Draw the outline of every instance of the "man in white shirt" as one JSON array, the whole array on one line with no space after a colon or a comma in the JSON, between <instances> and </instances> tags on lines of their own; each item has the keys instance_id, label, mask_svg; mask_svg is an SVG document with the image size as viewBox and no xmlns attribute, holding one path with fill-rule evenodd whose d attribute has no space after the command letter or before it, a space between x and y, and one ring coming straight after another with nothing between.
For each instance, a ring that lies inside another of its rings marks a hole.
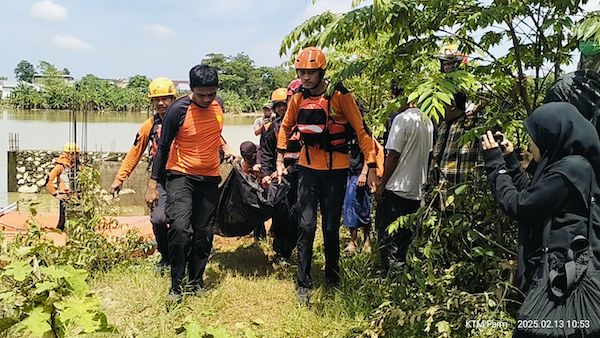
<instances>
[{"instance_id":1,"label":"man in white shirt","mask_svg":"<svg viewBox=\"0 0 600 338\"><path fill-rule=\"evenodd\" d=\"M255 120L253 127L254 132L256 136L262 135L266 130L267 129L266 125L271 121L272 110L272 106L271 103L265 103L262 108L263 113L263 117L260 117Z\"/></svg>"},{"instance_id":2,"label":"man in white shirt","mask_svg":"<svg viewBox=\"0 0 600 338\"><path fill-rule=\"evenodd\" d=\"M423 194L423 186L427 178L429 155L432 150L433 142L433 125L429 118L416 107L411 107L394 117L386 144L387 156L385 160L384 173L375 195L378 204L375 223L377 229L383 266L385 270L396 269L404 264L407 249L411 242L412 232L408 229L399 229L394 234L389 234L386 228L399 217L416 212L420 205Z\"/></svg>"}]
</instances>

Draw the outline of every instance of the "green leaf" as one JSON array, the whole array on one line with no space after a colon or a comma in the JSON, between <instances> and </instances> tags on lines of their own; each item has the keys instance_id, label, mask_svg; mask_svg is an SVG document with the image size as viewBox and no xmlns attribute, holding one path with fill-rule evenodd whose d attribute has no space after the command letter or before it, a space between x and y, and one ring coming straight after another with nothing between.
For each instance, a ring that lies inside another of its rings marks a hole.
<instances>
[{"instance_id":1,"label":"green leaf","mask_svg":"<svg viewBox=\"0 0 600 338\"><path fill-rule=\"evenodd\" d=\"M430 97L433 92L433 89L431 88L427 88L419 97L418 101L416 102L421 103L426 99L431 99L431 97Z\"/></svg>"},{"instance_id":2,"label":"green leaf","mask_svg":"<svg viewBox=\"0 0 600 338\"><path fill-rule=\"evenodd\" d=\"M5 270L2 274L2 276L12 276L15 280L19 282L23 282L26 278L33 270L32 266L30 265L28 261L16 261L6 266Z\"/></svg>"},{"instance_id":3,"label":"green leaf","mask_svg":"<svg viewBox=\"0 0 600 338\"><path fill-rule=\"evenodd\" d=\"M49 309L44 307L38 306L28 313L28 317L19 323L18 324L18 331L26 330L30 332L35 336L40 337L44 336L47 333L51 332L51 326L49 323L51 317Z\"/></svg>"},{"instance_id":4,"label":"green leaf","mask_svg":"<svg viewBox=\"0 0 600 338\"><path fill-rule=\"evenodd\" d=\"M462 184L458 186L454 191L455 194L458 195L462 194L468 186L467 184Z\"/></svg>"},{"instance_id":5,"label":"green leaf","mask_svg":"<svg viewBox=\"0 0 600 338\"><path fill-rule=\"evenodd\" d=\"M70 266L67 266L63 268L71 275L65 277L65 280L70 287L73 291L76 296L82 297L86 295L89 291L89 287L86 280L88 274L85 270L81 269L76 269Z\"/></svg>"},{"instance_id":6,"label":"green leaf","mask_svg":"<svg viewBox=\"0 0 600 338\"><path fill-rule=\"evenodd\" d=\"M57 319L66 325L74 325L81 326L83 332L90 333L95 332L101 328L102 328L102 324L97 315L99 312L99 302L97 299L90 297L81 298L77 296L71 296L58 303L54 304L56 308L59 309Z\"/></svg>"},{"instance_id":7,"label":"green leaf","mask_svg":"<svg viewBox=\"0 0 600 338\"><path fill-rule=\"evenodd\" d=\"M36 294L40 294L54 289L58 287L58 285L56 282L50 281L44 281L44 282L36 284L36 288L34 292Z\"/></svg>"},{"instance_id":8,"label":"green leaf","mask_svg":"<svg viewBox=\"0 0 600 338\"><path fill-rule=\"evenodd\" d=\"M191 321L184 325L185 332L186 334L186 338L202 338L206 335L204 335L205 332L199 324L195 321L191 320Z\"/></svg>"},{"instance_id":9,"label":"green leaf","mask_svg":"<svg viewBox=\"0 0 600 338\"><path fill-rule=\"evenodd\" d=\"M420 92L417 90L418 91L413 91L408 97L407 101L410 102L414 102L417 97L418 97Z\"/></svg>"},{"instance_id":10,"label":"green leaf","mask_svg":"<svg viewBox=\"0 0 600 338\"><path fill-rule=\"evenodd\" d=\"M53 265L46 267L40 267L40 270L41 274L50 277L54 279L61 279L69 276L72 275L61 267L57 267Z\"/></svg>"}]
</instances>

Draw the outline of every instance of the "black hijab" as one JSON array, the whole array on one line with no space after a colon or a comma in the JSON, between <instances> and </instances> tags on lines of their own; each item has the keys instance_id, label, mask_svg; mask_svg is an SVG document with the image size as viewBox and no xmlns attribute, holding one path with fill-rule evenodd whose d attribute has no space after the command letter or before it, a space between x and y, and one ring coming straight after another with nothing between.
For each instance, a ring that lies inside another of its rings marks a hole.
<instances>
[{"instance_id":1,"label":"black hijab","mask_svg":"<svg viewBox=\"0 0 600 338\"><path fill-rule=\"evenodd\" d=\"M536 182L541 176L551 170L562 173L580 192L586 203L589 196L589 189L591 177L588 173L582 170L580 166L574 166L572 161L564 159L570 155L578 155L584 157L591 165L597 178L600 177L600 141L594 126L580 114L576 107L569 103L559 102L545 104L535 110L524 122L527 131L540 150L541 158L534 174L532 183Z\"/></svg>"},{"instance_id":2,"label":"black hijab","mask_svg":"<svg viewBox=\"0 0 600 338\"><path fill-rule=\"evenodd\" d=\"M581 195L583 201L589 208L589 198L592 178L594 174L599 178L600 168L600 141L594 126L580 114L576 107L569 103L558 102L545 104L535 110L524 122L527 131L539 149L541 158L535 169L532 185L536 183L542 176L550 172L558 172L571 182ZM531 227L520 223L518 229L519 238L517 279L522 290L527 290L529 281L525 276L525 263L529 256L528 251L533 248L526 247L530 241ZM585 158L591 165L593 170L589 170L589 166L581 157Z\"/></svg>"}]
</instances>

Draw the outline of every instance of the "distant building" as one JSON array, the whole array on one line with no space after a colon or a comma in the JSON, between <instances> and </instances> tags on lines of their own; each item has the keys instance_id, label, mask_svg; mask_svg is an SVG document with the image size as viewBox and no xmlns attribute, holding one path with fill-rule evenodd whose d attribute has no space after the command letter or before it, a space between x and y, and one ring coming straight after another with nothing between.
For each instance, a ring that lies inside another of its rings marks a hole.
<instances>
[{"instance_id":1,"label":"distant building","mask_svg":"<svg viewBox=\"0 0 600 338\"><path fill-rule=\"evenodd\" d=\"M9 82L5 80L0 80L0 98L1 100L5 100L9 98L11 94L17 86L17 83L13 82Z\"/></svg>"},{"instance_id":2,"label":"distant building","mask_svg":"<svg viewBox=\"0 0 600 338\"><path fill-rule=\"evenodd\" d=\"M66 75L60 74L62 75L57 75L57 77L62 78L64 82L68 84L73 85L75 84L75 82L74 78L70 75ZM47 77L43 74L34 74L32 82L34 84L41 84L41 81Z\"/></svg>"},{"instance_id":3,"label":"distant building","mask_svg":"<svg viewBox=\"0 0 600 338\"><path fill-rule=\"evenodd\" d=\"M173 80L178 92L189 92L190 90L189 81L183 80Z\"/></svg>"},{"instance_id":4,"label":"distant building","mask_svg":"<svg viewBox=\"0 0 600 338\"><path fill-rule=\"evenodd\" d=\"M107 82L109 84L114 85L120 88L126 88L128 84L129 80L127 79L101 79Z\"/></svg>"}]
</instances>

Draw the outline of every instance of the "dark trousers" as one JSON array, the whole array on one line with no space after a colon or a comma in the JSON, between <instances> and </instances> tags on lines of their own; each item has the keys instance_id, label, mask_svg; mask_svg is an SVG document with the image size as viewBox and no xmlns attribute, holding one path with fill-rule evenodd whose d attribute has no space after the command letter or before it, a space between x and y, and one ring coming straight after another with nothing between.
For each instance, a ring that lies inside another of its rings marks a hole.
<instances>
[{"instance_id":1,"label":"dark trousers","mask_svg":"<svg viewBox=\"0 0 600 338\"><path fill-rule=\"evenodd\" d=\"M164 186L164 182L158 182L157 188L159 195L158 203L151 211L150 219L157 244L157 248L161 256L161 262L169 262L168 247L168 228L165 211L167 200L167 194Z\"/></svg>"},{"instance_id":2,"label":"dark trousers","mask_svg":"<svg viewBox=\"0 0 600 338\"><path fill-rule=\"evenodd\" d=\"M57 225L57 229L62 230L60 231L64 230L66 221L66 203L68 202L60 200L59 203L59 220Z\"/></svg>"},{"instance_id":3,"label":"dark trousers","mask_svg":"<svg viewBox=\"0 0 600 338\"><path fill-rule=\"evenodd\" d=\"M215 210L218 200L217 183L199 180L186 175L176 175L168 174L166 183L167 199L166 209L167 223L171 225L168 230L168 249L171 266L171 278L172 282L171 291L177 293L183 292L184 287L183 283L187 266L189 277L188 282L192 289L202 288L203 284L202 278L212 247L213 236L211 218Z\"/></svg>"},{"instance_id":4,"label":"dark trousers","mask_svg":"<svg viewBox=\"0 0 600 338\"><path fill-rule=\"evenodd\" d=\"M273 248L276 253L285 258L289 259L297 242L298 214L297 210L298 178L298 172L290 173L286 178L290 181L290 189L288 193L286 201L282 201L278 206L272 219Z\"/></svg>"},{"instance_id":5,"label":"dark trousers","mask_svg":"<svg viewBox=\"0 0 600 338\"><path fill-rule=\"evenodd\" d=\"M258 241L258 240L265 239L266 237L266 230L264 222L259 222L256 226L253 232L254 239Z\"/></svg>"},{"instance_id":6,"label":"dark trousers","mask_svg":"<svg viewBox=\"0 0 600 338\"><path fill-rule=\"evenodd\" d=\"M297 203L299 219L297 247L299 259L297 278L298 286L309 288L313 285L310 274L312 260L313 248L317 219L317 206L319 203L321 209L325 256L325 275L326 283L333 286L337 285L340 279L339 272L339 257L340 253L339 242L339 230L347 176L347 170L316 170L300 167L298 171L299 175Z\"/></svg>"},{"instance_id":7,"label":"dark trousers","mask_svg":"<svg viewBox=\"0 0 600 338\"><path fill-rule=\"evenodd\" d=\"M404 262L406 257L406 253L412 239L412 230L401 228L392 234L388 234L387 227L401 216L411 214L417 211L420 205L420 201L416 200L411 200L403 198L390 191L385 190L383 196L383 200L377 207L375 224L377 229L381 258L384 269L389 269L391 263L397 263Z\"/></svg>"}]
</instances>

